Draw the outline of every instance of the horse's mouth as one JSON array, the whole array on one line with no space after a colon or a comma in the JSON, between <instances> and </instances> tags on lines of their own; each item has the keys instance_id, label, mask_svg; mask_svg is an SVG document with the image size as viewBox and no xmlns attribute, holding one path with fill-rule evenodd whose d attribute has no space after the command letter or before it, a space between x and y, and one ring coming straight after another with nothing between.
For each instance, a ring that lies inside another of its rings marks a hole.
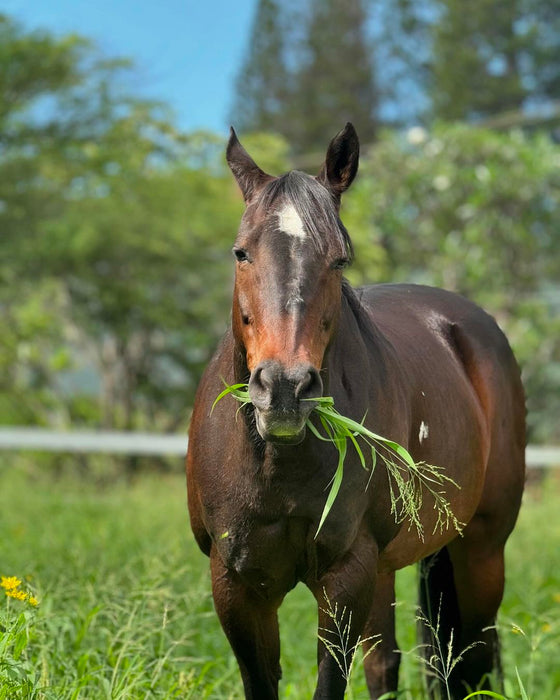
<instances>
[{"instance_id":1,"label":"horse's mouth","mask_svg":"<svg viewBox=\"0 0 560 700\"><path fill-rule=\"evenodd\" d=\"M257 430L263 440L274 444L289 445L296 445L302 442L305 437L306 431L306 422L307 416L292 412L288 413L275 413L268 411L264 412L257 410L255 412Z\"/></svg>"}]
</instances>

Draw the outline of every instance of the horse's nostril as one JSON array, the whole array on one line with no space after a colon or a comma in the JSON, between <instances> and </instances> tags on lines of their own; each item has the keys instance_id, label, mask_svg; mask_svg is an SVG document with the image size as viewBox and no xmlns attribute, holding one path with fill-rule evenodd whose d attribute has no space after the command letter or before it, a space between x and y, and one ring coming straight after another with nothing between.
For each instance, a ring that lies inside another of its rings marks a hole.
<instances>
[{"instance_id":1,"label":"horse's nostril","mask_svg":"<svg viewBox=\"0 0 560 700\"><path fill-rule=\"evenodd\" d=\"M322 381L318 371L314 367L310 367L307 371L304 377L299 382L296 387L295 395L297 399L302 400L316 398L322 395Z\"/></svg>"},{"instance_id":2,"label":"horse's nostril","mask_svg":"<svg viewBox=\"0 0 560 700\"><path fill-rule=\"evenodd\" d=\"M277 374L278 374L274 367L266 364L256 368L251 377L250 384L256 389L266 392L272 392L275 383L278 379Z\"/></svg>"},{"instance_id":3,"label":"horse's nostril","mask_svg":"<svg viewBox=\"0 0 560 700\"><path fill-rule=\"evenodd\" d=\"M264 409L270 405L274 391L275 383L277 380L277 372L275 367L271 364L264 363L256 368L251 375L249 383L249 391L252 401L257 408Z\"/></svg>"}]
</instances>

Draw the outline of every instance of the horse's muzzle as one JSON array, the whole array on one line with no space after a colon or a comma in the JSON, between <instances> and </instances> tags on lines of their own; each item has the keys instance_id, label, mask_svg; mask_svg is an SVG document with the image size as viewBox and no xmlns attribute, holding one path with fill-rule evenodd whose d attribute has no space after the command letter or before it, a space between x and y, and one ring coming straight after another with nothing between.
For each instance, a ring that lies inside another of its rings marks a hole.
<instances>
[{"instance_id":1,"label":"horse's muzzle","mask_svg":"<svg viewBox=\"0 0 560 700\"><path fill-rule=\"evenodd\" d=\"M313 365L301 363L289 368L274 360L263 361L252 373L249 382L249 395L254 406L257 430L263 439L270 442L286 444L296 444L302 441L305 436L307 418L315 405L314 400L322 395L323 387L319 372Z\"/></svg>"}]
</instances>

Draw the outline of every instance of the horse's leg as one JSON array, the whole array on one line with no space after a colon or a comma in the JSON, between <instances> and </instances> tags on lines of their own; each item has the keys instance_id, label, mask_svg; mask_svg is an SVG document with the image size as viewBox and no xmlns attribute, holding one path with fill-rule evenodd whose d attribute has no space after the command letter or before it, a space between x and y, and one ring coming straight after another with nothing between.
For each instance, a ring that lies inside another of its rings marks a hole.
<instances>
[{"instance_id":1,"label":"horse's leg","mask_svg":"<svg viewBox=\"0 0 560 700\"><path fill-rule=\"evenodd\" d=\"M223 628L237 659L240 669L247 700L278 700L278 682L281 676L279 630L277 612L281 600L273 601L266 600L244 584L236 573L226 569L218 555L211 551L211 564L212 586L215 607Z\"/></svg>"},{"instance_id":2,"label":"horse's leg","mask_svg":"<svg viewBox=\"0 0 560 700\"><path fill-rule=\"evenodd\" d=\"M423 561L420 582L420 599L422 611L428 623L421 621L420 626L425 646L424 657L436 665L442 691L451 698L461 700L470 689L491 689L491 676L495 671L500 677L499 645L494 623L503 594L504 582L503 546L494 545L485 527L475 519L466 528L463 537L457 538L444 549ZM450 644L452 662L462 655L460 660L451 671L448 658ZM431 692L437 693L432 686Z\"/></svg>"},{"instance_id":3,"label":"horse's leg","mask_svg":"<svg viewBox=\"0 0 560 700\"><path fill-rule=\"evenodd\" d=\"M377 698L385 693L392 691L396 692L398 687L398 676L400 661L400 655L395 634L395 573L378 574L376 583L374 600L364 630L363 638L364 666L367 684L371 698Z\"/></svg>"},{"instance_id":4,"label":"horse's leg","mask_svg":"<svg viewBox=\"0 0 560 700\"><path fill-rule=\"evenodd\" d=\"M374 594L377 564L377 548L370 538L364 537L358 543L329 569L318 581L308 583L318 603L318 681L313 700L343 700L353 658L364 632Z\"/></svg>"},{"instance_id":5,"label":"horse's leg","mask_svg":"<svg viewBox=\"0 0 560 700\"><path fill-rule=\"evenodd\" d=\"M457 653L457 636L460 624L459 611L455 587L453 569L447 547L420 561L419 590L419 603L422 616L418 618L418 631L422 642L421 649L424 662L427 666L425 675L429 697L448 697L443 686L441 695L437 689L438 679L434 672L443 672L442 663L447 661L449 644L452 644L453 654ZM435 668L429 667L435 664Z\"/></svg>"},{"instance_id":6,"label":"horse's leg","mask_svg":"<svg viewBox=\"0 0 560 700\"><path fill-rule=\"evenodd\" d=\"M502 600L505 580L504 571L504 541L494 542L492 537L491 520L478 515L473 519L465 530L464 535L448 545L454 572L455 587L460 617L460 629L456 642L456 648L461 651L471 645L475 645L465 652L463 659L454 670L450 682L453 697L464 697L465 689L491 689L492 674L501 685L501 667L498 635L495 626L497 612Z\"/></svg>"}]
</instances>

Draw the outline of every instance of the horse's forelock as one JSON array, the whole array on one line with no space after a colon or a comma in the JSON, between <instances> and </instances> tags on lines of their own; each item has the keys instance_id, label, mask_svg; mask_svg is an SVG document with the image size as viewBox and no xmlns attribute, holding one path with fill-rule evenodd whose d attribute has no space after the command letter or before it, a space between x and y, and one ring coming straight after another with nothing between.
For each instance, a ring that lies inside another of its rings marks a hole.
<instances>
[{"instance_id":1,"label":"horse's forelock","mask_svg":"<svg viewBox=\"0 0 560 700\"><path fill-rule=\"evenodd\" d=\"M338 246L341 250L341 255L352 256L352 246L348 233L342 224L331 196L327 189L314 178L302 172L294 170L270 182L261 193L257 206L269 216L278 216L280 209L280 203L293 206L303 225L305 232L318 252L325 253L329 248Z\"/></svg>"}]
</instances>

